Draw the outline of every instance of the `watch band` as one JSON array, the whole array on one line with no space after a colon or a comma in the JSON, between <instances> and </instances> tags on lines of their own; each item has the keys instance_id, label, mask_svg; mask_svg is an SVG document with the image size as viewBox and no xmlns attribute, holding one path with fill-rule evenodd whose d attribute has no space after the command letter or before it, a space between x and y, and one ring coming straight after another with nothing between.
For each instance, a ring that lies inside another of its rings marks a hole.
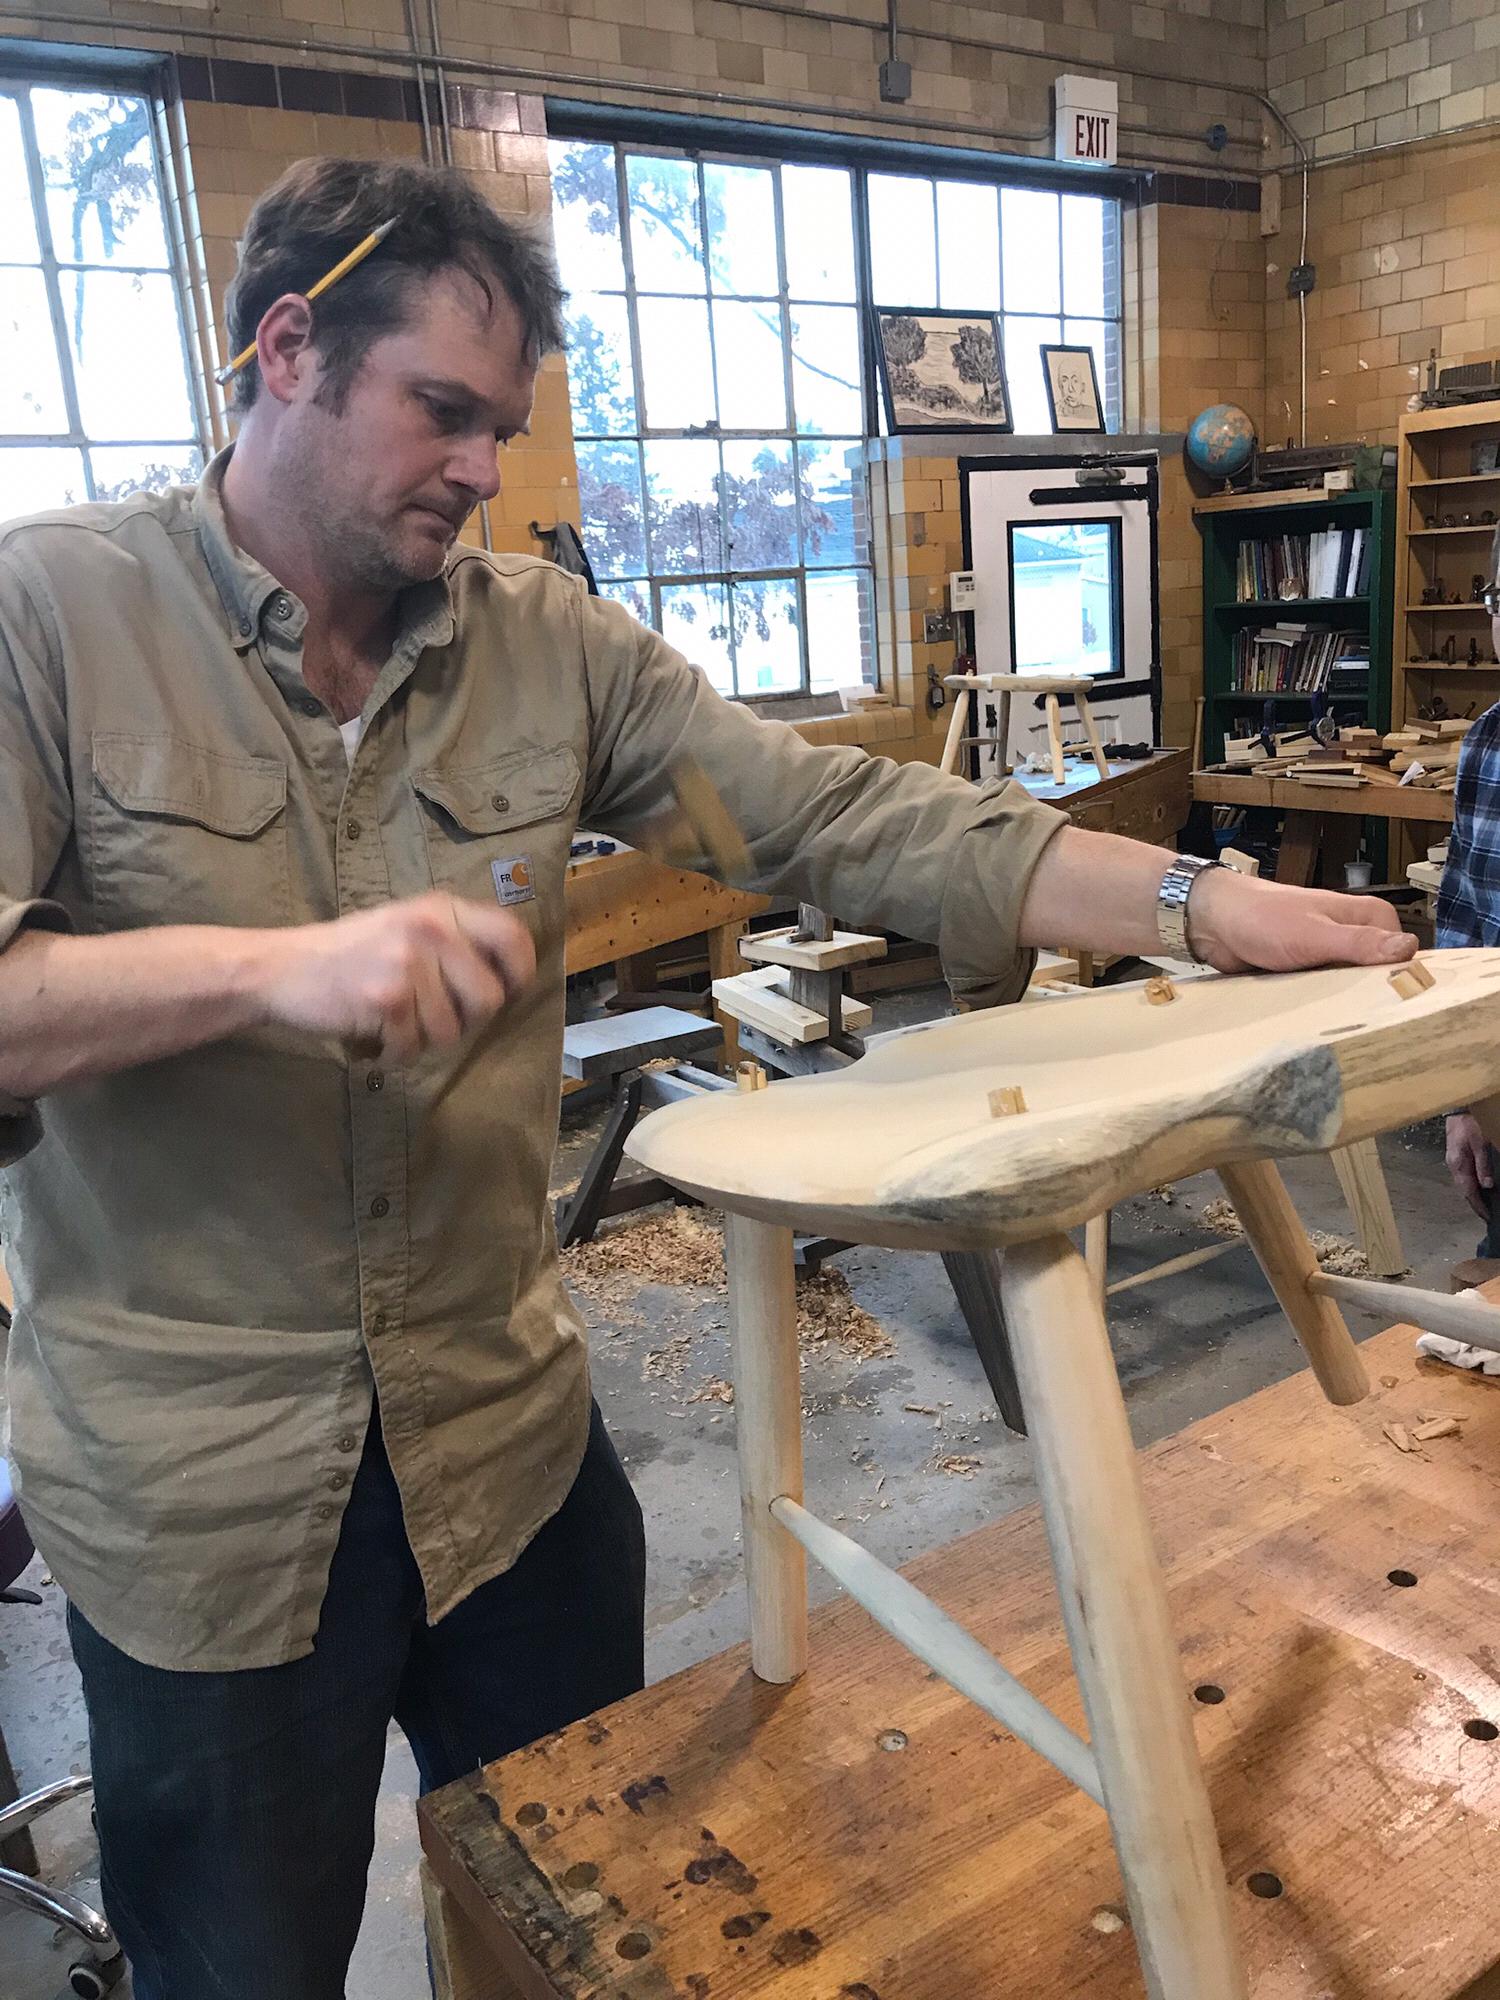
<instances>
[{"instance_id":1,"label":"watch band","mask_svg":"<svg viewBox=\"0 0 1500 2000\"><path fill-rule=\"evenodd\" d=\"M1188 935L1187 914L1188 901L1194 883L1203 871L1221 866L1219 862L1198 857L1180 855L1175 858L1160 884L1157 902L1158 935L1163 953L1173 958L1195 963L1202 963L1193 949Z\"/></svg>"}]
</instances>

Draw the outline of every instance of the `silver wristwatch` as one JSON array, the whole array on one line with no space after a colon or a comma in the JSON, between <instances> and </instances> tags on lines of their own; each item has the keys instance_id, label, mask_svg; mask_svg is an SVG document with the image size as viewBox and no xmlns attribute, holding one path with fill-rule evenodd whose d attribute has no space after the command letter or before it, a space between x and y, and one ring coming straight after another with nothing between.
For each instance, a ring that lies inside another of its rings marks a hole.
<instances>
[{"instance_id":1,"label":"silver wristwatch","mask_svg":"<svg viewBox=\"0 0 1500 2000\"><path fill-rule=\"evenodd\" d=\"M1180 855L1175 858L1163 879L1158 892L1157 909L1158 932L1162 953L1173 958L1202 964L1188 937L1187 906L1193 884L1203 871L1221 866L1219 862L1197 857Z\"/></svg>"}]
</instances>

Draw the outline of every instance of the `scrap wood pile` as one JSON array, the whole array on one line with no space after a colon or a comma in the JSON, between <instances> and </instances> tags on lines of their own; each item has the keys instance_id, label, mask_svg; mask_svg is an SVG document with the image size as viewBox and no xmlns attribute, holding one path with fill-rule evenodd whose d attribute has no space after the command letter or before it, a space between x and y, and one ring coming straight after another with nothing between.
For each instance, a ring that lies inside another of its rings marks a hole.
<instances>
[{"instance_id":1,"label":"scrap wood pile","mask_svg":"<svg viewBox=\"0 0 1500 2000\"><path fill-rule=\"evenodd\" d=\"M1372 728L1342 727L1333 743L1321 745L1306 730L1281 732L1272 739L1276 750L1268 752L1260 736L1226 740L1225 758L1230 767L1263 776L1341 788L1408 785L1452 793L1463 738L1472 724L1467 718L1446 718L1435 721L1414 721L1383 735Z\"/></svg>"}]
</instances>

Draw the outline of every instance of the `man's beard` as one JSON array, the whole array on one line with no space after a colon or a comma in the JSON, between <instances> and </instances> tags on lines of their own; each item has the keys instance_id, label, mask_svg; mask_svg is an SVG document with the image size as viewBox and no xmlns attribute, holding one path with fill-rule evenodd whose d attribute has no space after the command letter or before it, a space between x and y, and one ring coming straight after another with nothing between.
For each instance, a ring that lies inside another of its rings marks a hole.
<instances>
[{"instance_id":1,"label":"man's beard","mask_svg":"<svg viewBox=\"0 0 1500 2000\"><path fill-rule=\"evenodd\" d=\"M378 524L356 518L340 524L325 524L323 536L328 550L328 567L350 586L374 593L399 590L437 578L445 569L448 547L429 544L404 548L393 531L384 531Z\"/></svg>"}]
</instances>

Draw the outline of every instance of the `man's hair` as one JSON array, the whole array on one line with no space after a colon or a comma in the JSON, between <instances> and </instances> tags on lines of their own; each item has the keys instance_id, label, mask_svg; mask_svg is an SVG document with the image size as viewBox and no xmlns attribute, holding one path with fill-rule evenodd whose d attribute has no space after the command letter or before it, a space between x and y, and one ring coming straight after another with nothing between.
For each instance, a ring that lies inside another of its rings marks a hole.
<instances>
[{"instance_id":1,"label":"man's hair","mask_svg":"<svg viewBox=\"0 0 1500 2000\"><path fill-rule=\"evenodd\" d=\"M460 171L411 163L325 158L297 161L257 200L248 221L225 305L231 355L253 343L260 320L276 299L288 293L304 293L377 226L394 216L397 224L370 256L312 303L312 343L321 358L329 404L339 409L371 344L407 323L417 288L444 273L458 271L472 278L492 306L499 289L520 313L527 352L534 359L564 346L563 293L549 246L537 229L496 212ZM258 365L252 360L234 378L234 407L248 410L261 388Z\"/></svg>"}]
</instances>

